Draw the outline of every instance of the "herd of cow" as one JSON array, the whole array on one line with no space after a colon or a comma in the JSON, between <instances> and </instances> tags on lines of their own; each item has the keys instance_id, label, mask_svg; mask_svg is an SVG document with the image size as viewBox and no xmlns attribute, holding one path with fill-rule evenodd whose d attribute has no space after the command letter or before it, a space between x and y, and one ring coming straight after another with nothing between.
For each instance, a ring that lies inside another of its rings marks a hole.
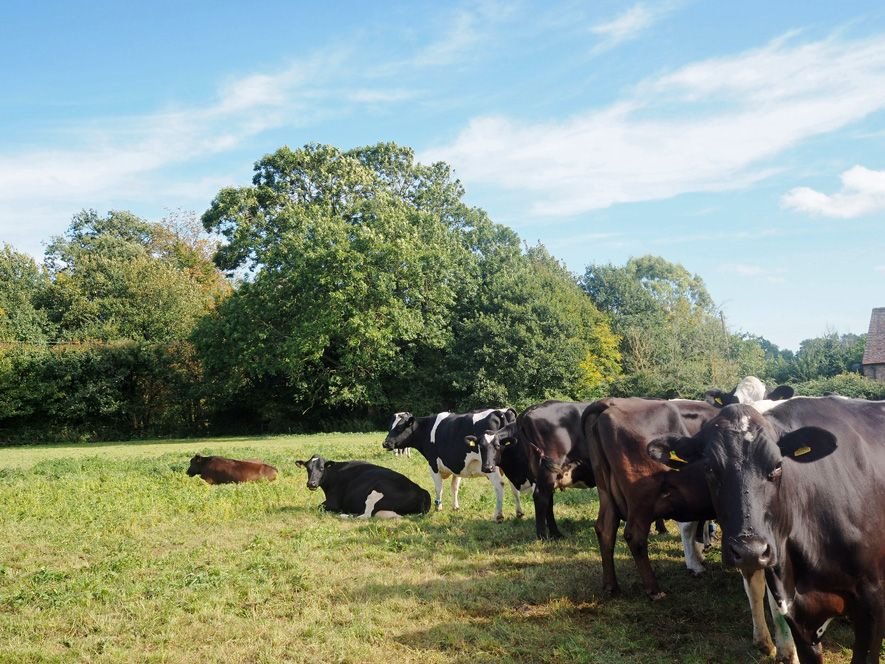
<instances>
[{"instance_id":1,"label":"herd of cow","mask_svg":"<svg viewBox=\"0 0 885 664\"><path fill-rule=\"evenodd\" d=\"M705 401L610 398L589 402L546 401L517 414L513 409L493 409L460 414L446 412L423 417L397 412L382 446L388 450L417 449L428 461L435 489L435 507L441 509L443 480L452 477L452 506L457 509L461 478L487 476L496 490L494 520L503 520L503 473L512 488L518 517L522 516L520 493L532 490L538 538L561 538L553 511L555 489L596 486L600 504L595 527L602 560L604 590L618 592L614 561L615 539L621 522L644 589L653 600L664 597L647 556L650 526L662 519L678 520L688 569L702 572L701 538L706 520L719 521L723 561L740 570L751 609L754 644L781 663L823 663L821 637L834 616L848 616L854 628L852 664L879 663L885 625L885 401L868 401L839 397L793 397L791 388L782 386L768 394L760 380L749 376L733 392L708 391ZM316 456L296 464L307 469L309 490L324 489L326 510L362 516L393 517L430 511L430 494L397 471L361 461L332 461ZM239 481L226 463L248 463L239 479L272 478L276 471L265 464L195 456L188 473L214 482ZM775 628L773 641L763 613L766 596Z\"/></svg>"}]
</instances>

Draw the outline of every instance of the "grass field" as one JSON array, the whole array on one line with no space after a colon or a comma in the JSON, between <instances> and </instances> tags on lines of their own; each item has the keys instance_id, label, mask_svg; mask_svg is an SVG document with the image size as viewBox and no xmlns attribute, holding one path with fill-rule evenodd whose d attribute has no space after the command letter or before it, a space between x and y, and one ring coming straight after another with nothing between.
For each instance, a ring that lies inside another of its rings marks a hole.
<instances>
[{"instance_id":1,"label":"grass field","mask_svg":"<svg viewBox=\"0 0 885 664\"><path fill-rule=\"evenodd\" d=\"M526 519L517 522L508 492L503 523L492 523L493 497L490 483L482 479L463 481L460 512L452 512L447 491L442 512L395 521L351 520L318 511L323 492L310 493L305 486L306 474L293 463L316 452L333 459L363 458L400 470L429 490L433 489L423 457L397 458L381 450L382 433L91 445L0 448L0 662L422 662L565 662L622 663L763 662L752 647L749 614L738 574L721 566L717 550L708 559L708 573L693 579L684 568L676 526L669 522L670 535L653 536L650 548L655 569L669 597L655 604L645 599L627 549L620 543L616 563L623 594L612 600L601 593L599 554L592 525L596 515L596 491L574 490L557 494L557 515L567 540L549 543L535 541L531 497L525 497ZM280 479L270 483L212 486L184 474L190 457L196 452L265 460L280 469ZM848 663L851 634L847 625L836 621L825 636L826 662Z\"/></svg>"}]
</instances>

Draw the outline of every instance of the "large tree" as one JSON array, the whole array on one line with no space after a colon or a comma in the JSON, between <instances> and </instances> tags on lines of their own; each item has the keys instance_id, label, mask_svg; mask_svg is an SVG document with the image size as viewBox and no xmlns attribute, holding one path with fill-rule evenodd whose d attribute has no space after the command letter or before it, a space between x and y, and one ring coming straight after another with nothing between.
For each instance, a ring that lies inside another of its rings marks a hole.
<instances>
[{"instance_id":1,"label":"large tree","mask_svg":"<svg viewBox=\"0 0 885 664\"><path fill-rule=\"evenodd\" d=\"M11 246L4 244L0 250L0 342L13 342L44 343L51 334L50 323L42 304L50 284L48 276L32 257L14 250Z\"/></svg>"}]
</instances>

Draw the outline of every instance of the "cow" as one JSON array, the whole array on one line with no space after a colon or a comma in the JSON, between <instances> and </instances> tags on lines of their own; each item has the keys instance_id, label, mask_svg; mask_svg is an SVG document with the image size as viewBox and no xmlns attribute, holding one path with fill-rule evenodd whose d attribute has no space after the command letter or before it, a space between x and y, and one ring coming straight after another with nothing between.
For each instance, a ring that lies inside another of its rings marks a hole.
<instances>
[{"instance_id":1,"label":"cow","mask_svg":"<svg viewBox=\"0 0 885 664\"><path fill-rule=\"evenodd\" d=\"M360 517L397 518L403 515L427 513L430 509L430 494L407 477L393 470L363 461L334 461L315 455L306 461L296 460L296 465L307 470L307 488L312 491L322 488L326 498L321 507L326 510Z\"/></svg>"},{"instance_id":2,"label":"cow","mask_svg":"<svg viewBox=\"0 0 885 664\"><path fill-rule=\"evenodd\" d=\"M209 484L239 483L264 479L273 481L277 476L277 469L259 460L238 460L217 456L202 456L196 453L191 459L187 472L188 476L200 475L203 480Z\"/></svg>"},{"instance_id":3,"label":"cow","mask_svg":"<svg viewBox=\"0 0 885 664\"><path fill-rule=\"evenodd\" d=\"M442 484L444 479L452 477L451 487L453 500L453 509L459 509L458 494L461 478L487 476L495 489L496 503L493 520L503 522L503 484L501 476L497 469L484 473L482 454L476 439L486 431L494 431L516 419L516 412L508 408L459 413L444 412L422 417L416 417L407 411L394 414L387 436L381 445L388 450L393 450L414 447L424 456L428 463L435 490L435 504L437 511L442 508Z\"/></svg>"},{"instance_id":4,"label":"cow","mask_svg":"<svg viewBox=\"0 0 885 664\"><path fill-rule=\"evenodd\" d=\"M763 382L754 376L747 376L729 393L717 389L709 390L704 394L704 400L712 405L719 407L736 403L751 403L766 400L776 401L788 399L794 396L794 389L786 385L780 385L770 392Z\"/></svg>"},{"instance_id":5,"label":"cow","mask_svg":"<svg viewBox=\"0 0 885 664\"><path fill-rule=\"evenodd\" d=\"M762 413L746 405L728 405L695 436L660 440L649 451L661 457L676 455L703 471L721 524L723 560L746 574L764 572L770 602L790 625L800 664L823 663L821 639L832 617L843 615L850 617L854 631L852 664L878 663L885 629L885 410L885 401L868 401L838 397L796 397Z\"/></svg>"},{"instance_id":6,"label":"cow","mask_svg":"<svg viewBox=\"0 0 885 664\"><path fill-rule=\"evenodd\" d=\"M523 518L524 514L521 503L521 493L529 492L534 490L534 482L523 447L518 444L517 429L517 423L515 420L496 430L486 430L480 438L472 435L467 437L467 441L475 441L480 447L482 459L482 472L491 474L497 466L510 484L516 507L516 518Z\"/></svg>"},{"instance_id":7,"label":"cow","mask_svg":"<svg viewBox=\"0 0 885 664\"><path fill-rule=\"evenodd\" d=\"M661 437L694 435L720 411L705 402L676 399L668 401L639 398L611 398L598 401L587 408L583 420L584 434L589 443L590 456L598 483L599 507L596 529L603 569L603 588L611 594L619 592L614 563L614 545L620 520L626 521L624 535L636 563L643 587L651 599L658 600L666 596L659 587L648 557L648 536L651 523L660 517L676 519L679 523L687 567L696 575L704 571L701 552L695 536L699 522L715 518L716 514L702 470L695 465L676 472L658 455L651 454L648 445ZM753 626L753 643L766 654L791 652L792 644L785 622L775 620L775 639L773 643L764 615L764 582L761 575L745 575L744 584L750 606Z\"/></svg>"}]
</instances>

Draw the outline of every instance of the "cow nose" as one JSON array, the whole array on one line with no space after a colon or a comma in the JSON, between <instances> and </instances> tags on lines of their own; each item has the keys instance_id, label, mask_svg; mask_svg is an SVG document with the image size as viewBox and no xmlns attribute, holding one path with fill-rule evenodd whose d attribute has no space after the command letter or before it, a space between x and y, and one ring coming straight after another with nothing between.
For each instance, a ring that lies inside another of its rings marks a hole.
<instances>
[{"instance_id":1,"label":"cow nose","mask_svg":"<svg viewBox=\"0 0 885 664\"><path fill-rule=\"evenodd\" d=\"M728 548L732 564L742 570L753 571L765 568L772 564L772 549L766 540L757 536L745 536L732 539Z\"/></svg>"}]
</instances>

